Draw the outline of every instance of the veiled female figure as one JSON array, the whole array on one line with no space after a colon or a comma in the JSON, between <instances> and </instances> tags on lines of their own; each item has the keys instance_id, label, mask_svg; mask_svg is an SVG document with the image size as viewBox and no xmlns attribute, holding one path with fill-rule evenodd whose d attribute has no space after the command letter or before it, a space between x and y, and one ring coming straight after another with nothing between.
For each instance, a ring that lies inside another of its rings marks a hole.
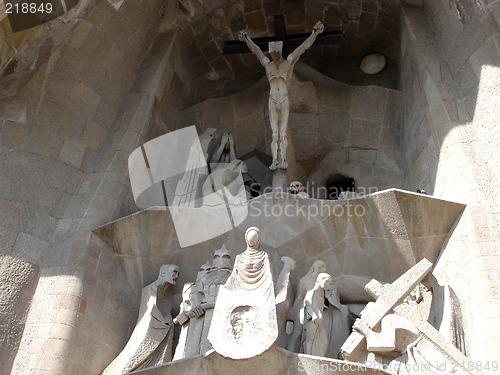
<instances>
[{"instance_id":1,"label":"veiled female figure","mask_svg":"<svg viewBox=\"0 0 500 375\"><path fill-rule=\"evenodd\" d=\"M331 276L326 273L320 273L312 290L308 291L305 296L303 306L300 312L300 316L303 327L301 349L301 353L319 356L325 356L328 345L328 337L325 329L323 315L325 304L325 289L328 287L332 280Z\"/></svg>"},{"instance_id":2,"label":"veiled female figure","mask_svg":"<svg viewBox=\"0 0 500 375\"><path fill-rule=\"evenodd\" d=\"M325 329L328 337L328 347L325 357L338 358L339 356L340 349L345 341L349 336L351 331L350 326L350 314L348 306L344 305L340 303L339 295L336 282L332 282L325 290L325 296L328 306L324 311L323 316Z\"/></svg>"},{"instance_id":3,"label":"veiled female figure","mask_svg":"<svg viewBox=\"0 0 500 375\"><path fill-rule=\"evenodd\" d=\"M299 280L295 301L290 311L288 320L293 322L293 332L288 340L287 349L292 352L299 352L300 348L300 339L302 332L302 325L300 317L300 311L303 306L304 299L306 294L309 290L313 289L319 274L326 271L326 263L320 260L318 260L313 263L308 272L308 273Z\"/></svg>"}]
</instances>

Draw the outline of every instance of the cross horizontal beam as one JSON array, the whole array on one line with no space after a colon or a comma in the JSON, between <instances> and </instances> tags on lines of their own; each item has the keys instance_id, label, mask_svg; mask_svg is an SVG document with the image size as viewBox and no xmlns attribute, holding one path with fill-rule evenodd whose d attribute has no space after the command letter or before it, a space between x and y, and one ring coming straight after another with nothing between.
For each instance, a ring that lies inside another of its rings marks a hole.
<instances>
[{"instance_id":1,"label":"cross horizontal beam","mask_svg":"<svg viewBox=\"0 0 500 375\"><path fill-rule=\"evenodd\" d=\"M341 30L333 30L331 31L326 31L317 36L316 40L313 46L337 44L344 41L344 35ZM246 53L250 51L244 42L237 40L226 41L224 45L222 54L229 54ZM286 43L291 51L296 48L306 39L310 36L310 33L287 35ZM268 43L278 40L276 37L272 36L271 37L251 38L259 47L263 51L268 51Z\"/></svg>"}]
</instances>

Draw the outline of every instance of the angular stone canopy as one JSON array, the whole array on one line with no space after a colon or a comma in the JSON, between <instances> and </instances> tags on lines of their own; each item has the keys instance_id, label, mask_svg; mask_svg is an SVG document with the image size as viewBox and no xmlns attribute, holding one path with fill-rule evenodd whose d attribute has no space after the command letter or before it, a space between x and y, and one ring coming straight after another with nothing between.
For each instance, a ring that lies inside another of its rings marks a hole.
<instances>
[{"instance_id":1,"label":"angular stone canopy","mask_svg":"<svg viewBox=\"0 0 500 375\"><path fill-rule=\"evenodd\" d=\"M301 199L286 193L265 194L250 201L248 207L249 216L241 224L230 232L208 241L185 248L180 247L168 207L155 207L137 213L98 228L94 230L118 256L130 284L139 288L156 273L156 264L177 262L181 270L179 285L195 278L198 267L211 257L212 252L225 244L233 256L243 251L245 247L243 240L247 227L258 226L262 233L262 247L270 253L272 262L277 268L281 256L288 255L298 262L296 275L303 275L315 259L320 259L325 261L330 272L338 276L343 275L366 279L374 278L386 282L392 282L401 274L423 258L435 262L450 230L466 205L397 189L390 189L359 198L340 201Z\"/></svg>"}]
</instances>

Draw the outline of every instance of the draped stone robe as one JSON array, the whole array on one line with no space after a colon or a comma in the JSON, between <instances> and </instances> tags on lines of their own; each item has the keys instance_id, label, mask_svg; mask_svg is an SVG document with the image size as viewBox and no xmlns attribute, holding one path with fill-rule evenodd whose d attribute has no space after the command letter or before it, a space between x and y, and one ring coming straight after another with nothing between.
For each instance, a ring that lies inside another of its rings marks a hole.
<instances>
[{"instance_id":1,"label":"draped stone robe","mask_svg":"<svg viewBox=\"0 0 500 375\"><path fill-rule=\"evenodd\" d=\"M276 306L273 281L268 253L259 250L249 248L236 257L235 264L231 275L225 284L220 287L208 338L217 352L224 356L235 359L249 358L262 353L272 345L278 336L276 313Z\"/></svg>"}]
</instances>

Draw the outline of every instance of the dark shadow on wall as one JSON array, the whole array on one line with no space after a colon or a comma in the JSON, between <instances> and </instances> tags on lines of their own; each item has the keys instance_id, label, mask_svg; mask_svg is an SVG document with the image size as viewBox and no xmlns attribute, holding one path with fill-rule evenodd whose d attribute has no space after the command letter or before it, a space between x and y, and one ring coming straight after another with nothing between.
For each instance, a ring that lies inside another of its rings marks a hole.
<instances>
[{"instance_id":1,"label":"dark shadow on wall","mask_svg":"<svg viewBox=\"0 0 500 375\"><path fill-rule=\"evenodd\" d=\"M354 178L339 174L334 174L328 178L325 184L327 191L327 199L333 200L338 199L340 193L345 192L356 192L356 186Z\"/></svg>"},{"instance_id":2,"label":"dark shadow on wall","mask_svg":"<svg viewBox=\"0 0 500 375\"><path fill-rule=\"evenodd\" d=\"M310 33L316 21L323 21L326 31L341 29L345 36L344 42L332 45L314 46L302 56L301 61L329 77L345 84L362 85L377 85L394 89L399 88L400 46L400 20L401 8L399 0L389 0L381 2L366 2L346 0L332 2L310 1L280 1L266 0L254 3L247 2L214 0L208 6L201 2L184 3L182 22L179 32L188 56L186 67L193 72L193 83L195 90L195 104L208 99L232 95L250 86L262 77L264 70L255 57L249 53L221 55L224 42L237 39L239 31L246 29L251 37L274 36L273 15L283 13L288 35ZM375 52L383 54L387 60L387 66L380 74L370 75L362 73L359 67L361 60L367 55ZM165 18L165 25L170 20Z\"/></svg>"}]
</instances>

